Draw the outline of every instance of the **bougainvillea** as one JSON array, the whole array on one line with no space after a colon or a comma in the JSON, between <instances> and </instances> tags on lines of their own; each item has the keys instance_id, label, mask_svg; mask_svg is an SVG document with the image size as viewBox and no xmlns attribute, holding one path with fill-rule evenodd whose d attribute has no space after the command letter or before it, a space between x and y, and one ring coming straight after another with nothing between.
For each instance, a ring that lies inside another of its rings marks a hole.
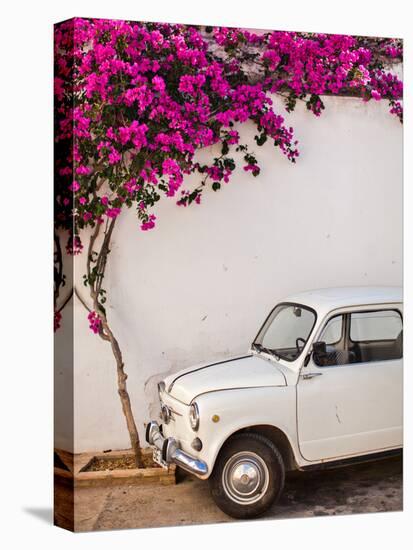
<instances>
[{"instance_id":1,"label":"bougainvillea","mask_svg":"<svg viewBox=\"0 0 413 550\"><path fill-rule=\"evenodd\" d=\"M402 83L391 68L402 59L402 46L399 40L287 32L252 32L236 29L106 20L75 19L57 25L55 29L55 208L56 230L68 231L66 250L69 254L80 254L85 245L83 234L87 235L87 272L84 278L92 300L89 316L90 328L112 344L118 366L123 366L119 346L108 324L105 309L106 293L102 286L113 227L123 209L135 207L141 230L146 231L155 227L156 217L153 207L163 194L172 198L181 206L201 202L202 195L208 184L215 192L229 182L238 162L254 177L260 173L259 163L251 144L242 141L239 127L248 121L256 126L255 146L270 142L292 163L299 157L298 143L291 128L274 106L274 96L281 96L287 112L293 111L298 101L303 101L311 113L319 117L324 109L323 96L340 94L359 97L363 101L388 100L391 113L402 119ZM218 144L221 152L206 163L197 160L197 150ZM190 189L185 188L185 175L199 173L199 184Z\"/></svg>"},{"instance_id":2,"label":"bougainvillea","mask_svg":"<svg viewBox=\"0 0 413 550\"><path fill-rule=\"evenodd\" d=\"M328 94L359 95L364 101L385 99L390 102L392 112L401 117L402 82L393 73L386 70L386 63L402 58L400 41L336 35L271 32L256 34L240 29L202 29L190 26L102 20L74 19L56 27L56 63L55 90L57 109L56 142L61 143L74 139L74 146L68 155L57 158L58 197L59 213L64 213L60 221L71 228L74 215L74 232L119 215L123 207L136 206L142 229L150 229L156 220L149 211L162 193L186 204L199 199L208 178L215 190L230 178L235 166L232 150L244 152L245 168L255 175L259 172L255 155L249 153L247 144L239 145L240 136L234 125L249 120L256 124L258 146L270 139L292 163L299 155L292 128L287 127L282 116L274 111L271 93L284 96L288 112L293 110L298 99L305 101L309 110L319 117L324 107L322 96ZM196 149L222 142L222 156L213 159L209 166L194 161ZM205 176L197 189L179 194L185 175L195 171ZM99 194L102 180L108 183L104 196Z\"/></svg>"}]
</instances>

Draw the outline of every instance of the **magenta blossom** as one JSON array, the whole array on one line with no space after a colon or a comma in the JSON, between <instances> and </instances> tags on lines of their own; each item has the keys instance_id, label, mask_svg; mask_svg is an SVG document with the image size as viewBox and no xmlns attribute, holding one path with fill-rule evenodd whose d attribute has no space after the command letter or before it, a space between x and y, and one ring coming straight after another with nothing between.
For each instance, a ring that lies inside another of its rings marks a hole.
<instances>
[{"instance_id":1,"label":"magenta blossom","mask_svg":"<svg viewBox=\"0 0 413 550\"><path fill-rule=\"evenodd\" d=\"M96 334L98 334L101 330L102 323L100 318L99 317L96 312L92 311L88 314L89 325L91 330Z\"/></svg>"},{"instance_id":2,"label":"magenta blossom","mask_svg":"<svg viewBox=\"0 0 413 550\"><path fill-rule=\"evenodd\" d=\"M256 165L249 164L245 166L244 165L244 170L247 171L251 171L254 176L257 176L260 172L260 168Z\"/></svg>"},{"instance_id":3,"label":"magenta blossom","mask_svg":"<svg viewBox=\"0 0 413 550\"><path fill-rule=\"evenodd\" d=\"M76 255L81 253L83 249L83 246L80 239L78 235L72 235L72 233L69 237L66 247L66 252L70 255Z\"/></svg>"},{"instance_id":4,"label":"magenta blossom","mask_svg":"<svg viewBox=\"0 0 413 550\"><path fill-rule=\"evenodd\" d=\"M144 231L146 231L154 228L155 226L156 215L150 214L147 221L141 224L141 229Z\"/></svg>"},{"instance_id":5,"label":"magenta blossom","mask_svg":"<svg viewBox=\"0 0 413 550\"><path fill-rule=\"evenodd\" d=\"M108 208L105 213L109 218L115 218L119 215L121 210L120 208L115 208L115 207L113 208Z\"/></svg>"},{"instance_id":6,"label":"magenta blossom","mask_svg":"<svg viewBox=\"0 0 413 550\"><path fill-rule=\"evenodd\" d=\"M78 182L77 181L73 181L71 185L69 187L70 190L74 192L78 191L80 188L80 186Z\"/></svg>"},{"instance_id":7,"label":"magenta blossom","mask_svg":"<svg viewBox=\"0 0 413 550\"><path fill-rule=\"evenodd\" d=\"M54 332L55 332L60 328L61 324L62 316L60 312L60 311L55 310L54 315Z\"/></svg>"}]
</instances>

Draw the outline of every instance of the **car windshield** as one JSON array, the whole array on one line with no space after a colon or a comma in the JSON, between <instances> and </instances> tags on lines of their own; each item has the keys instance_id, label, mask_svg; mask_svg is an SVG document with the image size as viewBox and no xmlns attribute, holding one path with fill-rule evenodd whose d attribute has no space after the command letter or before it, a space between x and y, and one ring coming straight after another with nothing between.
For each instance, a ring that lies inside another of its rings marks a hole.
<instances>
[{"instance_id":1,"label":"car windshield","mask_svg":"<svg viewBox=\"0 0 413 550\"><path fill-rule=\"evenodd\" d=\"M299 357L309 337L316 320L316 316L314 311L304 306L297 304L279 304L273 310L265 322L253 344L253 348L259 351L263 351L288 361L293 361Z\"/></svg>"}]
</instances>

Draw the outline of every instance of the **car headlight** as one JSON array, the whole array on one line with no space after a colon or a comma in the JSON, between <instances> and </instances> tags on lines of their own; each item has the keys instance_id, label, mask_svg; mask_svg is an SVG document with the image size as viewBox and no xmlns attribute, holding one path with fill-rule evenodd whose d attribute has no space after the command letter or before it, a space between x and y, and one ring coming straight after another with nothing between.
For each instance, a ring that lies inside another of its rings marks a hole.
<instances>
[{"instance_id":1,"label":"car headlight","mask_svg":"<svg viewBox=\"0 0 413 550\"><path fill-rule=\"evenodd\" d=\"M200 419L199 414L199 410L198 406L196 402L195 402L191 404L189 412L189 417L191 426L194 431L198 431Z\"/></svg>"}]
</instances>

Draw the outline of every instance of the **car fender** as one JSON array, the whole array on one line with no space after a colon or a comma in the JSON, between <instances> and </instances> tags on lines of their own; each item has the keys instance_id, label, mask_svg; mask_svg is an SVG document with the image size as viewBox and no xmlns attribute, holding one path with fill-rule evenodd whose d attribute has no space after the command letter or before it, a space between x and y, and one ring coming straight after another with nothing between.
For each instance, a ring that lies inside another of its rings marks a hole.
<instances>
[{"instance_id":1,"label":"car fender","mask_svg":"<svg viewBox=\"0 0 413 550\"><path fill-rule=\"evenodd\" d=\"M269 386L256 388L242 388L220 391L209 392L198 396L195 400L198 406L200 415L200 423L198 431L193 435L202 441L202 449L194 455L207 463L208 467L208 473L204 478L208 478L214 467L218 455L222 447L229 437L240 430L253 426L264 425L275 427L284 433L290 444L296 461L299 462L299 454L296 429L296 394L294 386Z\"/></svg>"}]
</instances>

